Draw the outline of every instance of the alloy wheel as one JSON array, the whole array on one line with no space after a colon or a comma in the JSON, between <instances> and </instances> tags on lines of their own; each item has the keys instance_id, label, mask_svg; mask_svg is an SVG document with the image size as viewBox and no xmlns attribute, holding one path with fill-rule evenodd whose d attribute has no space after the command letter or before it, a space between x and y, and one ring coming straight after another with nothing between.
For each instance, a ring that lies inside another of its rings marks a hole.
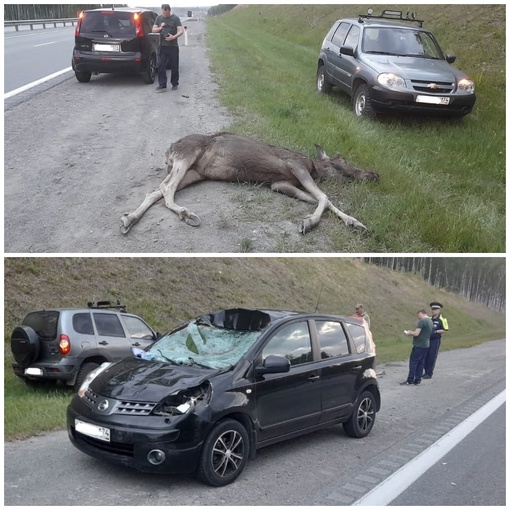
<instances>
[{"instance_id":1,"label":"alloy wheel","mask_svg":"<svg viewBox=\"0 0 510 510\"><path fill-rule=\"evenodd\" d=\"M216 475L220 477L229 477L239 469L243 462L245 451L245 445L241 434L234 430L228 430L220 435L213 446L212 455L212 466Z\"/></svg>"},{"instance_id":2,"label":"alloy wheel","mask_svg":"<svg viewBox=\"0 0 510 510\"><path fill-rule=\"evenodd\" d=\"M364 398L361 402L358 408L357 416L358 426L361 431L365 431L369 430L372 426L374 421L375 411L374 412L373 402L371 398Z\"/></svg>"}]
</instances>

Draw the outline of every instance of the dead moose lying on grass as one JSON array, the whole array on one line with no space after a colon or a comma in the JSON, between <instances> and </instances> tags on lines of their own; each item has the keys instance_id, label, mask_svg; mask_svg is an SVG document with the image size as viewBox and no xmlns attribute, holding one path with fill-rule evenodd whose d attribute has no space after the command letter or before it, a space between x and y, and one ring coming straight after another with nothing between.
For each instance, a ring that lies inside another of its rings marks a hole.
<instances>
[{"instance_id":1,"label":"dead moose lying on grass","mask_svg":"<svg viewBox=\"0 0 510 510\"><path fill-rule=\"evenodd\" d=\"M184 137L172 144L166 153L168 175L156 190L147 194L141 205L134 212L121 216L121 231L124 235L139 221L148 208L164 197L166 206L189 225L194 226L200 225L200 218L195 214L176 204L174 198L175 192L197 182L209 180L236 182L270 183L271 190L283 193L291 197L317 205L313 214L304 218L298 230L304 234L312 229L318 224L325 209L329 209L344 221L346 225L362 229L367 229L360 221L336 208L315 183L316 178L334 178L341 182L354 180L369 181L379 181L378 173L353 167L341 156L328 157L321 147L316 145L319 160L314 160L298 152L264 143L248 138L226 133L220 133L212 135L193 134Z\"/></svg>"}]
</instances>

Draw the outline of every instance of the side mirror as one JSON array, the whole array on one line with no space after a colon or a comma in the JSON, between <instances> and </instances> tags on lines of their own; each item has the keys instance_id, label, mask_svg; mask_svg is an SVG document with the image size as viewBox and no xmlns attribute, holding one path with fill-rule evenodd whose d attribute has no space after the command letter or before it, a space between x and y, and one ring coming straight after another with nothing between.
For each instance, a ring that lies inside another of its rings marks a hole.
<instances>
[{"instance_id":1,"label":"side mirror","mask_svg":"<svg viewBox=\"0 0 510 510\"><path fill-rule=\"evenodd\" d=\"M162 338L162 334L160 332L156 332L155 337L155 341L160 339Z\"/></svg>"},{"instance_id":2,"label":"side mirror","mask_svg":"<svg viewBox=\"0 0 510 510\"><path fill-rule=\"evenodd\" d=\"M451 64L455 62L456 58L456 55L446 54L446 58L445 58L447 62Z\"/></svg>"},{"instance_id":3,"label":"side mirror","mask_svg":"<svg viewBox=\"0 0 510 510\"><path fill-rule=\"evenodd\" d=\"M354 56L354 50L352 47L348 46L342 46L340 49L340 54L351 56Z\"/></svg>"},{"instance_id":4,"label":"side mirror","mask_svg":"<svg viewBox=\"0 0 510 510\"><path fill-rule=\"evenodd\" d=\"M271 355L266 357L262 365L257 366L255 369L255 376L261 376L266 374L275 373L284 373L289 372L290 368L290 361L286 358L282 356Z\"/></svg>"}]
</instances>

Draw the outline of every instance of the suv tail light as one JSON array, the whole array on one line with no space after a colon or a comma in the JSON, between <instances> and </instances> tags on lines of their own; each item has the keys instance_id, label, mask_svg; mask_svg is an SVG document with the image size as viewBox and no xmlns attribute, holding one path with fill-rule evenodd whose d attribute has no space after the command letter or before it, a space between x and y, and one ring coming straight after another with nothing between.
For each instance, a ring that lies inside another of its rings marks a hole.
<instances>
[{"instance_id":1,"label":"suv tail light","mask_svg":"<svg viewBox=\"0 0 510 510\"><path fill-rule=\"evenodd\" d=\"M84 11L81 11L79 15L77 25L75 31L75 36L79 36L80 35L81 25L85 15Z\"/></svg>"},{"instance_id":2,"label":"suv tail light","mask_svg":"<svg viewBox=\"0 0 510 510\"><path fill-rule=\"evenodd\" d=\"M136 37L142 37L144 36L142 22L142 16L138 13L134 13L133 18L135 25L135 29Z\"/></svg>"},{"instance_id":3,"label":"suv tail light","mask_svg":"<svg viewBox=\"0 0 510 510\"><path fill-rule=\"evenodd\" d=\"M66 355L70 353L71 349L70 339L67 335L61 334L59 338L59 348L62 355Z\"/></svg>"}]
</instances>

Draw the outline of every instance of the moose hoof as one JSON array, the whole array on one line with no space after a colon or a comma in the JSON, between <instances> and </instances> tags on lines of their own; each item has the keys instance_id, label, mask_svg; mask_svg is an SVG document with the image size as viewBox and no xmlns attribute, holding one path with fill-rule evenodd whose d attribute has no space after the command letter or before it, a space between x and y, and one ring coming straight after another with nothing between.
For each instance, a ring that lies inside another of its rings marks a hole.
<instances>
[{"instance_id":1,"label":"moose hoof","mask_svg":"<svg viewBox=\"0 0 510 510\"><path fill-rule=\"evenodd\" d=\"M349 226L350 226L357 229L366 231L367 230L368 230L366 226L357 220L354 219L354 220L350 222Z\"/></svg>"},{"instance_id":2,"label":"moose hoof","mask_svg":"<svg viewBox=\"0 0 510 510\"><path fill-rule=\"evenodd\" d=\"M303 235L312 230L314 225L312 223L309 218L305 218L301 223L301 224L298 229L299 233L303 234Z\"/></svg>"},{"instance_id":3,"label":"moose hoof","mask_svg":"<svg viewBox=\"0 0 510 510\"><path fill-rule=\"evenodd\" d=\"M200 218L195 214L191 212L186 212L181 219L185 221L186 224L193 227L197 227L200 226L201 222Z\"/></svg>"},{"instance_id":4,"label":"moose hoof","mask_svg":"<svg viewBox=\"0 0 510 510\"><path fill-rule=\"evenodd\" d=\"M120 229L122 234L125 235L128 233L133 225L133 222L129 219L128 214L124 214L121 218L121 227Z\"/></svg>"}]
</instances>

